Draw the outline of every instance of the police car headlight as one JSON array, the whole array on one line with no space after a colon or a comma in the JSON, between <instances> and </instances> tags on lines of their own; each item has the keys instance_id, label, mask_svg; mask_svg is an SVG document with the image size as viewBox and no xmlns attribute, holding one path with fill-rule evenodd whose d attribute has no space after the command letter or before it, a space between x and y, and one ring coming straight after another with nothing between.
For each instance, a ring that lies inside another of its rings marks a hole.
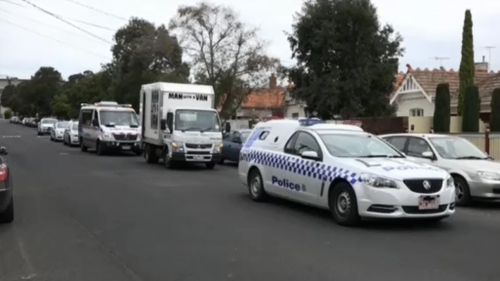
<instances>
[{"instance_id":1,"label":"police car headlight","mask_svg":"<svg viewBox=\"0 0 500 281\"><path fill-rule=\"evenodd\" d=\"M183 143L179 142L173 142L171 143L172 151L175 152L182 152L184 150L183 145Z\"/></svg>"},{"instance_id":2,"label":"police car headlight","mask_svg":"<svg viewBox=\"0 0 500 281\"><path fill-rule=\"evenodd\" d=\"M483 180L496 181L500 181L500 174L495 172L482 171L478 171L477 173L479 177Z\"/></svg>"},{"instance_id":3,"label":"police car headlight","mask_svg":"<svg viewBox=\"0 0 500 281\"><path fill-rule=\"evenodd\" d=\"M446 187L449 188L453 188L454 186L454 181L452 177L449 177L446 181Z\"/></svg>"},{"instance_id":4,"label":"police car headlight","mask_svg":"<svg viewBox=\"0 0 500 281\"><path fill-rule=\"evenodd\" d=\"M397 189L398 187L397 183L393 180L386 178L374 175L368 174L362 174L360 178L362 182L369 186L376 188L392 188Z\"/></svg>"},{"instance_id":5,"label":"police car headlight","mask_svg":"<svg viewBox=\"0 0 500 281\"><path fill-rule=\"evenodd\" d=\"M114 138L112 134L110 133L105 133L102 135L102 139L106 141L110 141L114 140Z\"/></svg>"}]
</instances>

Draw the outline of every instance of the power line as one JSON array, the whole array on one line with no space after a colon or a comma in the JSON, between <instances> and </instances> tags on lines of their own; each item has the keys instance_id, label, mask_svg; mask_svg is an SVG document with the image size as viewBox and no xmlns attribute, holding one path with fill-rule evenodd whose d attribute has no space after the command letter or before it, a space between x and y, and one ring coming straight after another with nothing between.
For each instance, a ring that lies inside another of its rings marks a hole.
<instances>
[{"instance_id":1,"label":"power line","mask_svg":"<svg viewBox=\"0 0 500 281\"><path fill-rule=\"evenodd\" d=\"M80 2L75 0L65 0L67 1L75 4L100 13L114 18L126 21L128 21L128 19L108 12L94 7Z\"/></svg>"},{"instance_id":2,"label":"power line","mask_svg":"<svg viewBox=\"0 0 500 281\"><path fill-rule=\"evenodd\" d=\"M98 57L102 59L108 59L102 55L95 53L91 51L74 46L63 41L59 39L30 29L18 24L5 19L6 18L0 18L0 21L2 21L14 26L25 31L45 38L50 39L59 43L73 48L82 52L85 52L94 56Z\"/></svg>"},{"instance_id":3,"label":"power line","mask_svg":"<svg viewBox=\"0 0 500 281\"><path fill-rule=\"evenodd\" d=\"M111 42L82 28L67 20L62 17L47 10L38 6L35 4L27 0L20 0L22 1L51 16L75 28L95 38L108 44L111 44Z\"/></svg>"},{"instance_id":4,"label":"power line","mask_svg":"<svg viewBox=\"0 0 500 281\"><path fill-rule=\"evenodd\" d=\"M78 22L84 24L94 27L114 32L115 30L111 28L104 26L93 23L88 22L86 21L73 18L70 18L70 20Z\"/></svg>"},{"instance_id":5,"label":"power line","mask_svg":"<svg viewBox=\"0 0 500 281\"><path fill-rule=\"evenodd\" d=\"M10 0L0 0L0 1L8 3L14 5L21 7L25 8L24 7L26 6L23 5Z\"/></svg>"}]
</instances>

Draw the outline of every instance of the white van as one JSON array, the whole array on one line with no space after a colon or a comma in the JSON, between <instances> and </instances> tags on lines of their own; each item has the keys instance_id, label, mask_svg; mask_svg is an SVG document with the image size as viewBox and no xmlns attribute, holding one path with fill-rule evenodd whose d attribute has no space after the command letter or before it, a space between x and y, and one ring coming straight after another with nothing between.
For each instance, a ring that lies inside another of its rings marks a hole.
<instances>
[{"instance_id":1,"label":"white van","mask_svg":"<svg viewBox=\"0 0 500 281\"><path fill-rule=\"evenodd\" d=\"M81 150L85 152L88 148L95 149L98 155L102 155L109 151L132 151L138 155L142 153L140 141L140 130L139 121L136 113L130 105L121 105L115 102L103 101L93 104L82 104L79 117L79 134Z\"/></svg>"}]
</instances>

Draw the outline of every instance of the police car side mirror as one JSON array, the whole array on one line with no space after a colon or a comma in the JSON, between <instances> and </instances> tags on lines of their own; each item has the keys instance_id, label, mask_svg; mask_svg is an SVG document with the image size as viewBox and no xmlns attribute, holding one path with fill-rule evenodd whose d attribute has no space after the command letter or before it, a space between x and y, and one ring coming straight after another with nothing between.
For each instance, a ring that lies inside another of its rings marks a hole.
<instances>
[{"instance_id":1,"label":"police car side mirror","mask_svg":"<svg viewBox=\"0 0 500 281\"><path fill-rule=\"evenodd\" d=\"M2 146L1 148L0 146L0 155L7 155L8 153L6 148Z\"/></svg>"},{"instance_id":2,"label":"police car side mirror","mask_svg":"<svg viewBox=\"0 0 500 281\"><path fill-rule=\"evenodd\" d=\"M422 157L427 159L434 160L435 160L435 158L434 154L430 151L426 151L422 153Z\"/></svg>"},{"instance_id":3,"label":"police car side mirror","mask_svg":"<svg viewBox=\"0 0 500 281\"><path fill-rule=\"evenodd\" d=\"M315 160L319 160L319 157L317 152L313 151L305 151L301 153L301 157L305 159Z\"/></svg>"}]
</instances>

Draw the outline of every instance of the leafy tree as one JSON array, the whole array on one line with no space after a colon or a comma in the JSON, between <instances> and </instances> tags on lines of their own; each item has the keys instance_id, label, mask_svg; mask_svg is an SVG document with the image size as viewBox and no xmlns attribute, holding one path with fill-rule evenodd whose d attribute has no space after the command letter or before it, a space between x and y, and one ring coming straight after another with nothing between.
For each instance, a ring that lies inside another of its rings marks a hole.
<instances>
[{"instance_id":1,"label":"leafy tree","mask_svg":"<svg viewBox=\"0 0 500 281\"><path fill-rule=\"evenodd\" d=\"M450 100L449 83L442 83L437 86L436 93L435 106L435 110L433 118L433 128L435 132L448 133L450 130Z\"/></svg>"},{"instance_id":2,"label":"leafy tree","mask_svg":"<svg viewBox=\"0 0 500 281\"><path fill-rule=\"evenodd\" d=\"M479 128L480 106L480 101L478 89L476 86L469 86L466 93L465 97L463 110L462 129L463 132L478 132Z\"/></svg>"},{"instance_id":3,"label":"leafy tree","mask_svg":"<svg viewBox=\"0 0 500 281\"><path fill-rule=\"evenodd\" d=\"M11 110L6 110L4 113L4 119L9 119L11 118L13 114Z\"/></svg>"},{"instance_id":4,"label":"leafy tree","mask_svg":"<svg viewBox=\"0 0 500 281\"><path fill-rule=\"evenodd\" d=\"M14 103L15 87L13 84L9 84L3 89L2 94L0 97L0 104L5 107L13 108L14 107Z\"/></svg>"},{"instance_id":5,"label":"leafy tree","mask_svg":"<svg viewBox=\"0 0 500 281\"><path fill-rule=\"evenodd\" d=\"M394 81L398 66L398 58L402 53L400 46L401 38L390 25L381 26L379 22L375 8L369 0L310 0L305 3L297 21L293 26L293 31L288 38L294 56L297 60L297 66L290 70L290 75L296 86L295 96L305 101L311 111L316 111L322 118L329 118L339 114L344 118L389 115L395 112L389 104L389 94L392 90Z\"/></svg>"},{"instance_id":6,"label":"leafy tree","mask_svg":"<svg viewBox=\"0 0 500 281\"><path fill-rule=\"evenodd\" d=\"M458 113L462 114L464 110L464 103L466 99L466 95L471 92L469 92L469 87L474 85L475 66L474 63L473 35L472 26L473 28L472 18L470 10L466 10L463 28L462 41L461 60L459 72L460 83L459 86L459 98Z\"/></svg>"},{"instance_id":7,"label":"leafy tree","mask_svg":"<svg viewBox=\"0 0 500 281\"><path fill-rule=\"evenodd\" d=\"M52 103L52 111L55 116L60 119L65 120L69 119L71 114L71 107L68 101L67 96L60 94L55 97Z\"/></svg>"},{"instance_id":8,"label":"leafy tree","mask_svg":"<svg viewBox=\"0 0 500 281\"><path fill-rule=\"evenodd\" d=\"M30 112L41 116L51 115L52 111L51 104L54 97L60 92L63 82L61 75L58 71L51 67L41 67L30 80L25 89L26 93L22 93L23 102L30 102L33 106L34 112Z\"/></svg>"},{"instance_id":9,"label":"leafy tree","mask_svg":"<svg viewBox=\"0 0 500 281\"><path fill-rule=\"evenodd\" d=\"M187 64L182 61L182 50L177 41L176 37L170 35L167 29L162 25L157 28L151 23L142 19L132 18L128 24L117 31L115 35L115 44L112 48L113 60L111 64L107 66L108 73L111 75L111 81L110 90L113 98L119 102L132 103L137 109L139 102L139 92L142 84L159 81L176 82L188 82L189 70Z\"/></svg>"},{"instance_id":10,"label":"leafy tree","mask_svg":"<svg viewBox=\"0 0 500 281\"><path fill-rule=\"evenodd\" d=\"M496 88L493 92L492 96L491 107L491 113L490 128L492 132L500 132L500 88Z\"/></svg>"},{"instance_id":11,"label":"leafy tree","mask_svg":"<svg viewBox=\"0 0 500 281\"><path fill-rule=\"evenodd\" d=\"M213 85L216 94L215 103L221 107L222 115L226 117L232 115L246 95L254 88L263 86L271 71L276 69L279 65L278 60L267 56L264 52L263 41L258 38L255 29L249 28L242 23L232 9L223 6L210 4L203 2L193 6L184 6L179 8L176 16L170 23L169 28L178 34L182 45L192 63L192 71L197 83Z\"/></svg>"}]
</instances>

